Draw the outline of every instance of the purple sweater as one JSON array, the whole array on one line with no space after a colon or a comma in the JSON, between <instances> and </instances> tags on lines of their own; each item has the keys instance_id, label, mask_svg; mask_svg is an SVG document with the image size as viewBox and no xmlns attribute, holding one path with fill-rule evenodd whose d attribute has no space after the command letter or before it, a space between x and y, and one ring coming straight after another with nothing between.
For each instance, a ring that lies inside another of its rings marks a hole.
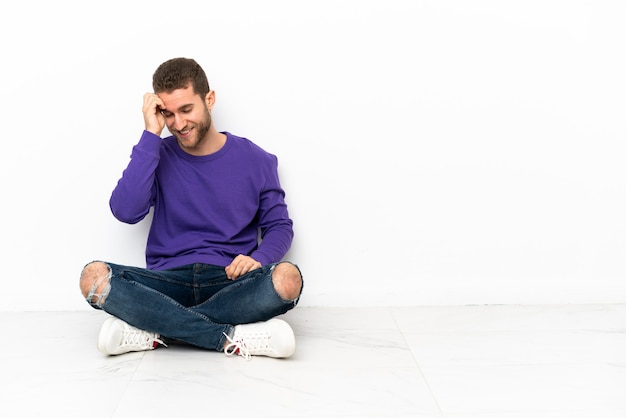
<instances>
[{"instance_id":1,"label":"purple sweater","mask_svg":"<svg viewBox=\"0 0 626 418\"><path fill-rule=\"evenodd\" d=\"M153 218L146 246L146 264L148 268L160 270L195 263L202 263L226 266L239 254L249 255L263 265L281 260L289 249L293 238L292 224L284 198L285 194L279 183L276 158L247 139L224 132L227 136L226 144L217 152L207 156L192 156L181 149L173 136L162 138L145 130L138 143L132 150L131 159L111 195L110 207L114 216L122 222L133 224L143 220L153 206Z\"/></svg>"}]
</instances>

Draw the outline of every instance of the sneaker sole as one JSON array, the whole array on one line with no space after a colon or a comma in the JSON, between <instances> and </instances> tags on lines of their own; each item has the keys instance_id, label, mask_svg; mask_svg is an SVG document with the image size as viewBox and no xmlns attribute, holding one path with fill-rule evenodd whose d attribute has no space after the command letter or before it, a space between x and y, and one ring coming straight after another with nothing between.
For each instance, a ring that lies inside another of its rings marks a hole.
<instances>
[{"instance_id":1,"label":"sneaker sole","mask_svg":"<svg viewBox=\"0 0 626 418\"><path fill-rule=\"evenodd\" d=\"M100 352L107 355L112 355L106 348L106 344L108 340L108 336L111 325L117 320L114 318L108 318L103 324L100 331L97 344L97 347Z\"/></svg>"}]
</instances>

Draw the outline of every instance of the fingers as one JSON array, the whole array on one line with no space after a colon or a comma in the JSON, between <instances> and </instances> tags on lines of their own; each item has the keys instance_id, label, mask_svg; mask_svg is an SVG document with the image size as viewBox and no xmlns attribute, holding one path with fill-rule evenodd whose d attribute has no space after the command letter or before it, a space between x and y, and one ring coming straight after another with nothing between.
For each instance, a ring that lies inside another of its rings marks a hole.
<instances>
[{"instance_id":1,"label":"fingers","mask_svg":"<svg viewBox=\"0 0 626 418\"><path fill-rule=\"evenodd\" d=\"M228 278L232 280L236 279L241 276L245 274L262 266L259 262L248 256L242 255L238 255L233 261L230 265L225 268L226 273Z\"/></svg>"},{"instance_id":2,"label":"fingers","mask_svg":"<svg viewBox=\"0 0 626 418\"><path fill-rule=\"evenodd\" d=\"M142 109L146 130L160 136L161 133L165 125L165 118L161 112L164 108L164 104L160 98L154 93L146 93L144 96Z\"/></svg>"}]
</instances>

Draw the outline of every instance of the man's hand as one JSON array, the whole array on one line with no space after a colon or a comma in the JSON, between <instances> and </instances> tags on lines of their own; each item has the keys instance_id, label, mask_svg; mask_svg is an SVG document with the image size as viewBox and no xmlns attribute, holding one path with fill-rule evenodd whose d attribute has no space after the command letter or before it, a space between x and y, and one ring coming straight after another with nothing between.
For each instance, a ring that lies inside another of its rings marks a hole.
<instances>
[{"instance_id":1,"label":"man's hand","mask_svg":"<svg viewBox=\"0 0 626 418\"><path fill-rule=\"evenodd\" d=\"M225 269L227 276L230 280L234 280L243 275L249 272L258 268L262 267L261 263L248 256L240 254L232 261L230 265L226 266Z\"/></svg>"},{"instance_id":2,"label":"man's hand","mask_svg":"<svg viewBox=\"0 0 626 418\"><path fill-rule=\"evenodd\" d=\"M160 136L165 126L165 119L161 111L164 110L164 105L160 98L155 93L146 93L144 96L142 109L145 125L145 130L146 130Z\"/></svg>"}]
</instances>

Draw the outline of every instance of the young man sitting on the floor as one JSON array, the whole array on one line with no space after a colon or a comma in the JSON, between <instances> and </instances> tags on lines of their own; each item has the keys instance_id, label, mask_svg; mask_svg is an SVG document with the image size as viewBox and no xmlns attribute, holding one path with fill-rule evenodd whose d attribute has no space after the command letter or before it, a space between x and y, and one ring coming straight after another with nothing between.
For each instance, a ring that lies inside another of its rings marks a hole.
<instances>
[{"instance_id":1,"label":"young man sitting on the floor","mask_svg":"<svg viewBox=\"0 0 626 418\"><path fill-rule=\"evenodd\" d=\"M295 350L295 338L291 327L285 321L275 317L295 307L301 294L303 284L301 272L295 264L282 260L289 249L293 238L292 221L289 217L278 175L277 158L247 139L216 129L211 114L216 98L201 67L193 59L175 58L162 63L153 75L154 93L145 93L142 108L146 128L132 151L131 158L110 198L110 208L118 220L132 224L139 222L152 210L153 216L146 249L147 268L127 266L97 260L86 265L81 273L80 288L89 305L113 315L103 323L98 340L98 349L105 354L114 355L153 348L170 340L182 341L200 347L244 356L259 355L281 358L291 356ZM160 136L166 126L172 135L164 138Z\"/></svg>"}]
</instances>

